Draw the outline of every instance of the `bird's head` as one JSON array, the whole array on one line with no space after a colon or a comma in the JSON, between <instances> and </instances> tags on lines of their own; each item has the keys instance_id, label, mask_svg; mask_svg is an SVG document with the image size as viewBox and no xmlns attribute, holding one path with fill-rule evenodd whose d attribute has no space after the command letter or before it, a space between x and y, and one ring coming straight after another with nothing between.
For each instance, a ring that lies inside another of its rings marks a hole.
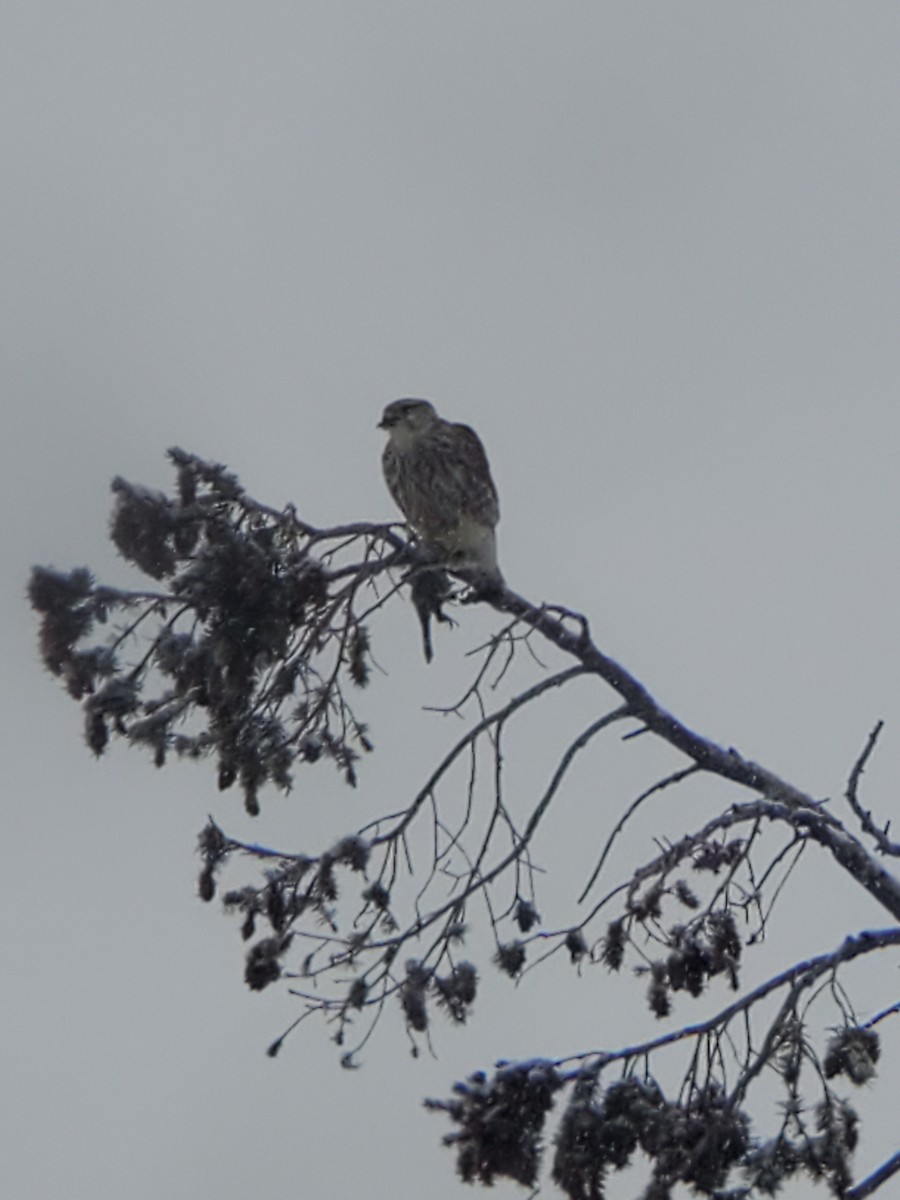
<instances>
[{"instance_id":1,"label":"bird's head","mask_svg":"<svg viewBox=\"0 0 900 1200\"><path fill-rule=\"evenodd\" d=\"M398 399L388 404L384 410L379 426L392 434L398 434L405 440L427 430L438 418L436 411L429 401L421 399Z\"/></svg>"}]
</instances>

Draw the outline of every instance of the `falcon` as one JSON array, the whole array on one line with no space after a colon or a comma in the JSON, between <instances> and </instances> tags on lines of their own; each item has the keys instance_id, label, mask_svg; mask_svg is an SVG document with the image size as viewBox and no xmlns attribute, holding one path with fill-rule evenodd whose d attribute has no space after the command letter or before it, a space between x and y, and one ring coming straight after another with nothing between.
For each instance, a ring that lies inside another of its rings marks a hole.
<instances>
[{"instance_id":1,"label":"falcon","mask_svg":"<svg viewBox=\"0 0 900 1200\"><path fill-rule=\"evenodd\" d=\"M499 519L498 500L484 448L476 433L467 425L450 422L440 417L430 402L422 399L398 399L386 406L380 425L389 435L381 460L388 489L419 540L439 553L442 565L483 587L496 588L503 584L496 557L495 527Z\"/></svg>"}]
</instances>

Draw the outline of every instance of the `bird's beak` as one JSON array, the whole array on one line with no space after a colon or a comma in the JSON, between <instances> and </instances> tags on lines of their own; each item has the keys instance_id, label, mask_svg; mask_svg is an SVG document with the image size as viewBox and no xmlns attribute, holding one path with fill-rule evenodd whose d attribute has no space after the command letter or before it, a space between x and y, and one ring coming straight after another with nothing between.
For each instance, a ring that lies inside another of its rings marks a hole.
<instances>
[{"instance_id":1,"label":"bird's beak","mask_svg":"<svg viewBox=\"0 0 900 1200\"><path fill-rule=\"evenodd\" d=\"M391 429L393 422L387 419L389 418L383 417L381 421L377 423L377 428L386 429Z\"/></svg>"}]
</instances>

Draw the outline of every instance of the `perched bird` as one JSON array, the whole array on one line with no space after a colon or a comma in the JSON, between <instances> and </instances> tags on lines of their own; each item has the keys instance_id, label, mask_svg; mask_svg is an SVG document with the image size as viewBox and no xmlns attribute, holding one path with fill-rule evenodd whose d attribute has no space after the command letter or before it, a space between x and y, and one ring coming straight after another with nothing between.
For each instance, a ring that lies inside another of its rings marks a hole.
<instances>
[{"instance_id":1,"label":"perched bird","mask_svg":"<svg viewBox=\"0 0 900 1200\"><path fill-rule=\"evenodd\" d=\"M379 426L390 434L381 458L387 487L419 540L438 553L440 565L460 575L481 590L493 590L504 584L497 564L495 530L499 517L498 498L482 443L471 427L443 420L426 399L399 399L386 406Z\"/></svg>"}]
</instances>

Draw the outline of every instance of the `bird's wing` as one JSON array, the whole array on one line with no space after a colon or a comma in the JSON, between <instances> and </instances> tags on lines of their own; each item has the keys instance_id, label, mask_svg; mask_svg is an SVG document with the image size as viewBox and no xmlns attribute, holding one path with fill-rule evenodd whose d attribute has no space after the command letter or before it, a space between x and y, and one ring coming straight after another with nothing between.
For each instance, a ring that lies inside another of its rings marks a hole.
<instances>
[{"instance_id":1,"label":"bird's wing","mask_svg":"<svg viewBox=\"0 0 900 1200\"><path fill-rule=\"evenodd\" d=\"M464 499L460 509L486 525L495 526L499 519L499 507L497 491L492 478L486 453L479 437L471 427L463 424L454 424L449 426L447 459L460 483L460 491Z\"/></svg>"},{"instance_id":2,"label":"bird's wing","mask_svg":"<svg viewBox=\"0 0 900 1200\"><path fill-rule=\"evenodd\" d=\"M425 538L438 540L455 529L461 517L468 517L481 524L493 527L499 519L498 500L484 449L477 435L469 426L441 422L437 427L418 440L413 448L400 453L389 440L383 454L384 476L391 495L412 526Z\"/></svg>"}]
</instances>

